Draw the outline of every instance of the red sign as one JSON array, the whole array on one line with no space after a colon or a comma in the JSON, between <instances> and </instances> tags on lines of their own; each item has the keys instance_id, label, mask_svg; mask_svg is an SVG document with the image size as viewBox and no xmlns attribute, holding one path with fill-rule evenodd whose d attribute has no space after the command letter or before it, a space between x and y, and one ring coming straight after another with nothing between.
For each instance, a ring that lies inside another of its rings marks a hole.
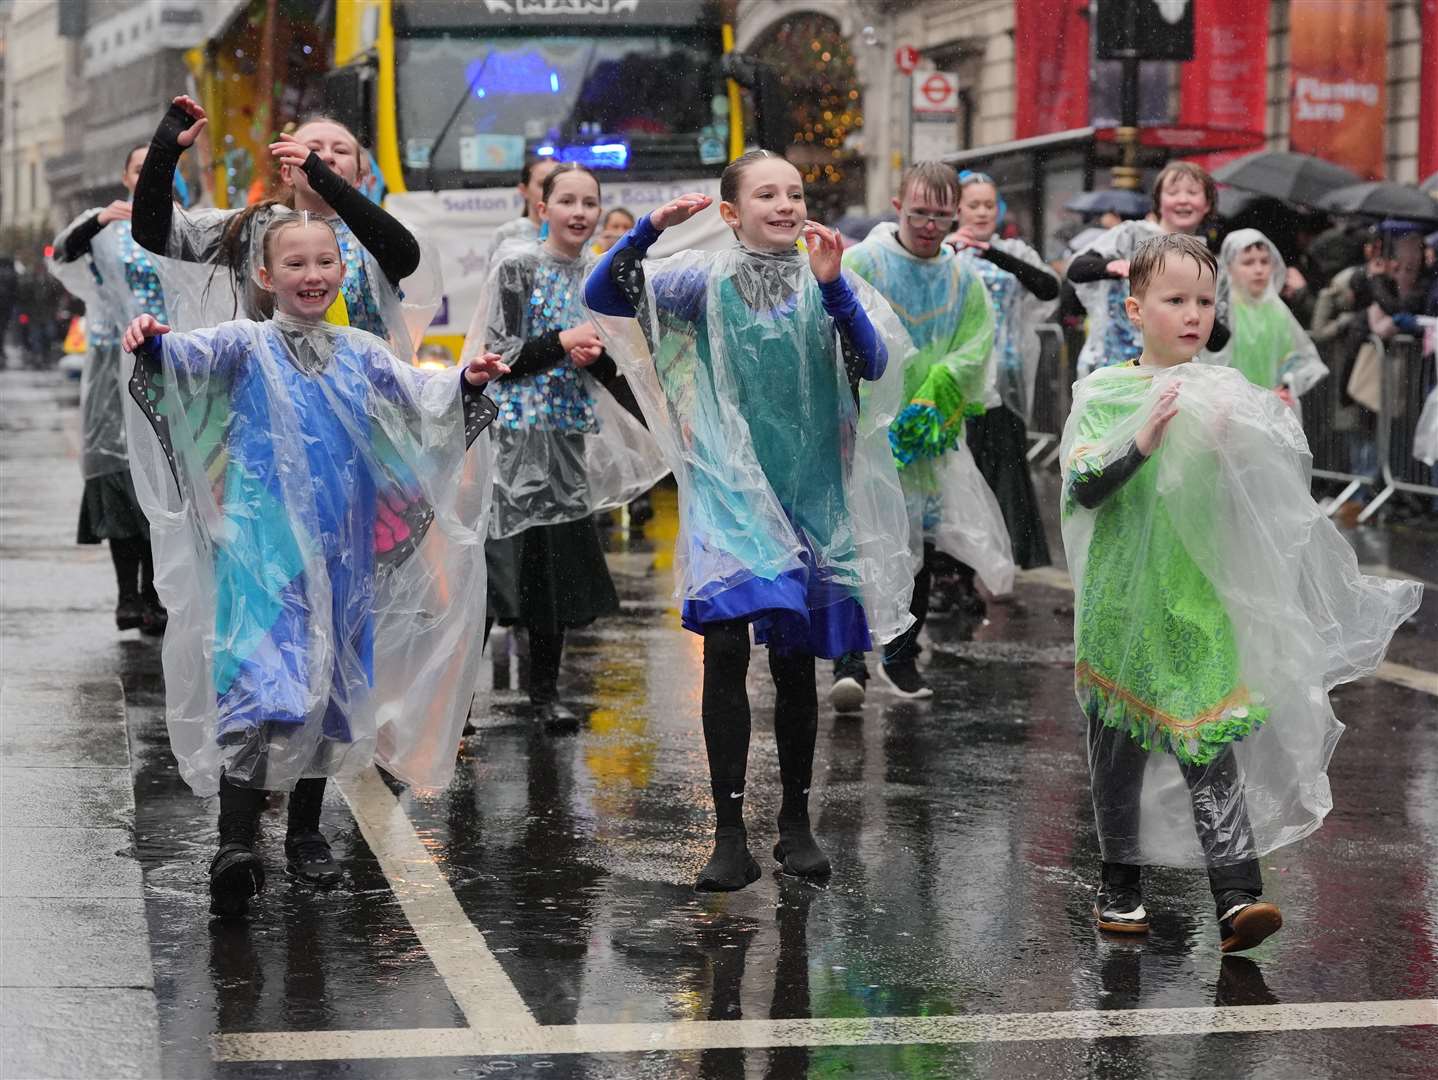
<instances>
[{"instance_id":1,"label":"red sign","mask_svg":"<svg viewBox=\"0 0 1438 1080\"><path fill-rule=\"evenodd\" d=\"M1339 5L1326 0L1290 0L1290 148L1346 166L1368 179L1382 179L1385 173L1385 140L1388 26L1388 0L1349 0Z\"/></svg>"},{"instance_id":2,"label":"red sign","mask_svg":"<svg viewBox=\"0 0 1438 1080\"><path fill-rule=\"evenodd\" d=\"M1195 60L1182 66L1180 124L1256 136L1261 147L1266 124L1267 53L1270 0L1194 0ZM1202 163L1211 170L1236 155L1235 151L1206 155Z\"/></svg>"},{"instance_id":3,"label":"red sign","mask_svg":"<svg viewBox=\"0 0 1438 1080\"><path fill-rule=\"evenodd\" d=\"M1015 0L1015 40L1022 44L1016 50L1016 98L1015 137L1024 138L1089 126L1090 49L1089 44L1089 0Z\"/></svg>"},{"instance_id":4,"label":"red sign","mask_svg":"<svg viewBox=\"0 0 1438 1080\"><path fill-rule=\"evenodd\" d=\"M957 76L940 72L931 72L915 83L913 97L913 108L916 113L949 113L957 111L959 104L959 86Z\"/></svg>"},{"instance_id":5,"label":"red sign","mask_svg":"<svg viewBox=\"0 0 1438 1080\"><path fill-rule=\"evenodd\" d=\"M1140 145L1168 149L1187 157L1202 154L1214 155L1229 152L1234 156L1250 153L1263 148L1266 140L1262 132L1241 132L1220 130L1201 125L1149 125L1140 129ZM1094 135L1096 141L1117 142L1117 129L1110 127L1095 128Z\"/></svg>"},{"instance_id":6,"label":"red sign","mask_svg":"<svg viewBox=\"0 0 1438 1080\"><path fill-rule=\"evenodd\" d=\"M898 48L895 54L895 62L898 69L905 74L912 74L917 68L921 60L921 55L918 49L912 46L906 45Z\"/></svg>"}]
</instances>

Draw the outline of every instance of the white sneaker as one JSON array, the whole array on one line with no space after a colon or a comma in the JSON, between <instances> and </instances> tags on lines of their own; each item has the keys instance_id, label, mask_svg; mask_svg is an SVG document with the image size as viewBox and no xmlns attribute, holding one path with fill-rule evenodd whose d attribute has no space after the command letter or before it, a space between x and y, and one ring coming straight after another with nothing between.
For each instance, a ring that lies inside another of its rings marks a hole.
<instances>
[{"instance_id":1,"label":"white sneaker","mask_svg":"<svg viewBox=\"0 0 1438 1080\"><path fill-rule=\"evenodd\" d=\"M829 698L835 711L841 713L850 713L862 711L866 696L866 690L863 682L852 676L844 676L835 680L830 689Z\"/></svg>"}]
</instances>

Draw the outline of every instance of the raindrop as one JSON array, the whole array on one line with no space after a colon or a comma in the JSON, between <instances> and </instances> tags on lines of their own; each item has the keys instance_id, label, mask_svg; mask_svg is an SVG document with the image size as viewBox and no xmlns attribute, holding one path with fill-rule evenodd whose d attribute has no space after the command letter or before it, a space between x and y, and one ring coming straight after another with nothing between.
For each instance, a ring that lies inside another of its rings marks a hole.
<instances>
[{"instance_id":1,"label":"raindrop","mask_svg":"<svg viewBox=\"0 0 1438 1080\"><path fill-rule=\"evenodd\" d=\"M866 45L873 46L879 43L879 35L877 29L871 25L865 25L861 31L861 38Z\"/></svg>"}]
</instances>

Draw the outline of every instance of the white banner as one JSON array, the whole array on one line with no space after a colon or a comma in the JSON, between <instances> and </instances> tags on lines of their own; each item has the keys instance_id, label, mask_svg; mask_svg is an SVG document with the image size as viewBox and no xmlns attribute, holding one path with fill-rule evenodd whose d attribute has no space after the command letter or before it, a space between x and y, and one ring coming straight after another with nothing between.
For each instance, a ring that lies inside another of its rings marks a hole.
<instances>
[{"instance_id":1,"label":"white banner","mask_svg":"<svg viewBox=\"0 0 1438 1080\"><path fill-rule=\"evenodd\" d=\"M430 329L432 335L463 335L467 330L488 275L488 250L493 230L523 213L523 200L514 187L390 194L384 206L419 238L434 243L441 256L445 297ZM716 204L683 225L667 231L650 252L655 258L688 248L716 249L732 242L732 234L719 217L717 209L718 178L692 179L664 182L625 181L612 183L601 177L603 211L622 205L637 218L684 193L697 192L713 195Z\"/></svg>"}]
</instances>

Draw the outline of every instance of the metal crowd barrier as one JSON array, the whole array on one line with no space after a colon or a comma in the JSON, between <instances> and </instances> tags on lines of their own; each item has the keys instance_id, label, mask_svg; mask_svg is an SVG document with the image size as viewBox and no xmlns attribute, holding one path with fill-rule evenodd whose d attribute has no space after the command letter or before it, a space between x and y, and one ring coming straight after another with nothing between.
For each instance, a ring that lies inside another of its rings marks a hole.
<instances>
[{"instance_id":1,"label":"metal crowd barrier","mask_svg":"<svg viewBox=\"0 0 1438 1080\"><path fill-rule=\"evenodd\" d=\"M1059 455L1061 435L1070 409L1073 378L1069 363L1069 354L1061 326L1054 323L1043 323L1036 328L1042 347L1035 382L1033 405L1028 429L1029 447L1026 459L1040 468L1049 468Z\"/></svg>"},{"instance_id":2,"label":"metal crowd barrier","mask_svg":"<svg viewBox=\"0 0 1438 1080\"><path fill-rule=\"evenodd\" d=\"M1360 439L1363 420L1361 406L1343 404L1342 397L1347 372L1336 356L1324 355L1325 362L1330 365L1330 374L1302 397L1301 419L1313 460L1312 477L1344 484L1339 494L1319 503L1325 514L1331 516L1364 486L1374 484L1376 478L1355 471L1354 450ZM1370 339L1378 348L1381 363L1384 353L1384 343L1375 336Z\"/></svg>"},{"instance_id":3,"label":"metal crowd barrier","mask_svg":"<svg viewBox=\"0 0 1438 1080\"><path fill-rule=\"evenodd\" d=\"M1421 339L1400 334L1387 343L1380 384L1380 411L1377 428L1377 445L1383 488L1360 514L1357 521L1366 523L1395 492L1401 491L1430 496L1438 496L1438 487L1433 484L1433 470L1413 457L1415 429L1426 397L1425 366Z\"/></svg>"}]
</instances>

